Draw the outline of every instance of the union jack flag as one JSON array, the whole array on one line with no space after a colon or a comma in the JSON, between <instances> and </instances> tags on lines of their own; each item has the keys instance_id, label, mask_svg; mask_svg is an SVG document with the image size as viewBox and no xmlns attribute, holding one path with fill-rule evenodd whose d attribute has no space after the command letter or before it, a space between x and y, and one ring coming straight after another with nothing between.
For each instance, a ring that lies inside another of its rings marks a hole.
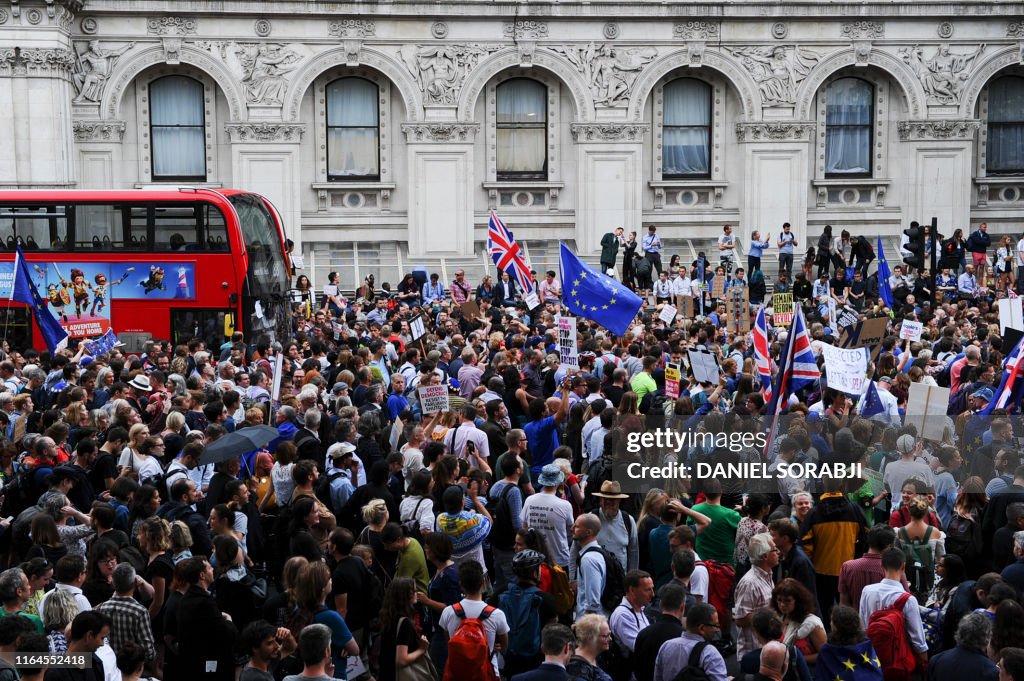
<instances>
[{"instance_id":1,"label":"union jack flag","mask_svg":"<svg viewBox=\"0 0 1024 681\"><path fill-rule=\"evenodd\" d=\"M1003 376L999 385L995 392L995 398L983 409L979 413L983 415L991 414L995 409L1006 409L1012 413L1021 399L1022 389L1024 389L1024 339L1022 339L1007 357L1004 364Z\"/></svg>"},{"instance_id":2,"label":"union jack flag","mask_svg":"<svg viewBox=\"0 0 1024 681\"><path fill-rule=\"evenodd\" d=\"M1008 289L1007 292L1007 297L1011 299L1015 299L1019 297L1018 293L1014 290L1012 289Z\"/></svg>"},{"instance_id":3,"label":"union jack flag","mask_svg":"<svg viewBox=\"0 0 1024 681\"><path fill-rule=\"evenodd\" d=\"M788 404L791 396L798 391L820 379L820 375L811 345L805 319L799 302L794 301L793 310L793 319L780 361L779 370L773 390L772 398L767 409L768 416L772 418L771 428L766 445L766 454L772 444L778 427L779 416Z\"/></svg>"},{"instance_id":4,"label":"union jack flag","mask_svg":"<svg viewBox=\"0 0 1024 681\"><path fill-rule=\"evenodd\" d=\"M766 402L770 402L773 393L772 389L771 362L770 355L767 322L763 304L759 309L756 317L753 331L754 349L756 364L762 383L762 391Z\"/></svg>"},{"instance_id":5,"label":"union jack flag","mask_svg":"<svg viewBox=\"0 0 1024 681\"><path fill-rule=\"evenodd\" d=\"M491 210L489 222L488 239L490 254L499 271L505 271L516 281L522 292L530 292L533 288L530 267L519 244L515 242L512 233L496 214Z\"/></svg>"}]
</instances>

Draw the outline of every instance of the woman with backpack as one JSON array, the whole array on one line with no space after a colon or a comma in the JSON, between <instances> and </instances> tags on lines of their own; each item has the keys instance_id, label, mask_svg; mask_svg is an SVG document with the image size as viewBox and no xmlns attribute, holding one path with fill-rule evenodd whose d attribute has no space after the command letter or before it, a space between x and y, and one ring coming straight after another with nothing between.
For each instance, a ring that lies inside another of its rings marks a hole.
<instances>
[{"instance_id":1,"label":"woman with backpack","mask_svg":"<svg viewBox=\"0 0 1024 681\"><path fill-rule=\"evenodd\" d=\"M608 621L602 614L586 614L574 623L573 629L577 643L575 651L566 668L570 678L580 681L612 681L612 677L598 666L597 658L609 649L612 639Z\"/></svg>"},{"instance_id":2,"label":"woman with backpack","mask_svg":"<svg viewBox=\"0 0 1024 681\"><path fill-rule=\"evenodd\" d=\"M920 496L916 496L905 503L910 515L910 522L900 528L897 534L898 543L906 557L906 575L911 591L920 602L924 602L931 591L934 581L934 566L945 553L944 540L945 534L926 521L929 511L928 502Z\"/></svg>"},{"instance_id":3,"label":"woman with backpack","mask_svg":"<svg viewBox=\"0 0 1024 681\"><path fill-rule=\"evenodd\" d=\"M946 553L958 555L965 563L968 579L977 579L985 570L987 561L979 560L983 554L982 529L982 519L988 500L984 490L985 485L980 477L972 476L964 481L953 508L952 516L946 527Z\"/></svg>"}]
</instances>

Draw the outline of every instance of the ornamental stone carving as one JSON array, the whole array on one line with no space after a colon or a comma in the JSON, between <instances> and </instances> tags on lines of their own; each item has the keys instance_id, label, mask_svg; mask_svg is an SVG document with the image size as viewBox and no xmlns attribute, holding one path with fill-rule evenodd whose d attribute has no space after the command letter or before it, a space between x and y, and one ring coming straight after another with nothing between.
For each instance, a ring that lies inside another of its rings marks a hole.
<instances>
[{"instance_id":1,"label":"ornamental stone carving","mask_svg":"<svg viewBox=\"0 0 1024 681\"><path fill-rule=\"evenodd\" d=\"M0 50L0 76L57 75L66 75L72 72L75 64L75 58L71 51L62 49L30 48L6 48Z\"/></svg>"},{"instance_id":2,"label":"ornamental stone carving","mask_svg":"<svg viewBox=\"0 0 1024 681\"><path fill-rule=\"evenodd\" d=\"M930 58L925 57L923 48L918 45L908 48L902 48L899 52L900 57L910 66L922 84L929 104L943 105L958 104L961 96L961 91L973 70L979 57L987 47L982 43L971 53L952 53L948 45L941 45L937 47Z\"/></svg>"},{"instance_id":3,"label":"ornamental stone carving","mask_svg":"<svg viewBox=\"0 0 1024 681\"><path fill-rule=\"evenodd\" d=\"M0 9L0 26L8 22L10 16L7 10L3 9Z\"/></svg>"},{"instance_id":4,"label":"ornamental stone carving","mask_svg":"<svg viewBox=\"0 0 1024 681\"><path fill-rule=\"evenodd\" d=\"M820 53L797 46L787 47L780 46L772 47L752 47L723 48L728 52L739 59L743 67L751 76L757 84L763 105L768 107L792 105L796 102L798 86L821 58Z\"/></svg>"},{"instance_id":5,"label":"ornamental stone carving","mask_svg":"<svg viewBox=\"0 0 1024 681\"><path fill-rule=\"evenodd\" d=\"M328 31L329 35L344 38L362 38L375 36L375 24L372 20L352 19L344 19L330 22Z\"/></svg>"},{"instance_id":6,"label":"ornamental stone carving","mask_svg":"<svg viewBox=\"0 0 1024 681\"><path fill-rule=\"evenodd\" d=\"M939 23L937 27L937 33L940 38L944 39L948 39L952 37L954 33L954 26L951 22L945 21Z\"/></svg>"},{"instance_id":7,"label":"ornamental stone carving","mask_svg":"<svg viewBox=\"0 0 1024 681\"><path fill-rule=\"evenodd\" d=\"M548 27L546 22L531 20L518 20L514 22L508 22L503 25L503 35L514 40L527 39L540 39L548 37Z\"/></svg>"},{"instance_id":8,"label":"ornamental stone carving","mask_svg":"<svg viewBox=\"0 0 1024 681\"><path fill-rule=\"evenodd\" d=\"M798 122L759 122L739 123L735 126L737 141L741 143L775 141L807 141L812 139L816 125L814 122L800 121Z\"/></svg>"},{"instance_id":9,"label":"ornamental stone carving","mask_svg":"<svg viewBox=\"0 0 1024 681\"><path fill-rule=\"evenodd\" d=\"M473 142L480 125L475 123L436 123L432 124L403 124L402 128L408 143L436 143Z\"/></svg>"},{"instance_id":10,"label":"ornamental stone carving","mask_svg":"<svg viewBox=\"0 0 1024 681\"><path fill-rule=\"evenodd\" d=\"M904 120L897 123L898 136L901 141L932 140L960 140L971 139L980 126L980 122L976 120L946 119L940 120Z\"/></svg>"},{"instance_id":11,"label":"ornamental stone carving","mask_svg":"<svg viewBox=\"0 0 1024 681\"><path fill-rule=\"evenodd\" d=\"M628 100L634 84L642 69L655 59L658 53L656 48L650 47L622 48L605 44L597 45L591 43L585 46L571 46L551 47L552 50L565 56L582 75L590 87L595 105L607 107L623 107L628 105Z\"/></svg>"},{"instance_id":12,"label":"ornamental stone carving","mask_svg":"<svg viewBox=\"0 0 1024 681\"><path fill-rule=\"evenodd\" d=\"M92 35L98 31L98 21L93 17L84 17L80 23L80 28L83 34Z\"/></svg>"},{"instance_id":13,"label":"ornamental stone carving","mask_svg":"<svg viewBox=\"0 0 1024 681\"><path fill-rule=\"evenodd\" d=\"M300 141L305 130L305 125L299 124L265 123L228 123L224 127L232 143L251 142L287 143Z\"/></svg>"},{"instance_id":14,"label":"ornamental stone carving","mask_svg":"<svg viewBox=\"0 0 1024 681\"><path fill-rule=\"evenodd\" d=\"M106 120L102 121L90 121L74 120L73 129L75 140L79 142L122 142L126 128L126 122Z\"/></svg>"},{"instance_id":15,"label":"ornamental stone carving","mask_svg":"<svg viewBox=\"0 0 1024 681\"><path fill-rule=\"evenodd\" d=\"M247 101L251 104L278 106L282 105L288 88L288 81L284 76L295 69L303 57L298 52L281 44L238 44L234 52L238 58L243 74L241 82L245 89Z\"/></svg>"},{"instance_id":16,"label":"ornamental stone carving","mask_svg":"<svg viewBox=\"0 0 1024 681\"><path fill-rule=\"evenodd\" d=\"M76 104L100 102L107 80L113 71L115 64L122 55L133 48L137 43L133 42L116 49L110 49L104 48L99 40L93 40L88 43L87 49L80 53L75 46L73 56L75 67L73 81L79 94L72 101Z\"/></svg>"},{"instance_id":17,"label":"ornamental stone carving","mask_svg":"<svg viewBox=\"0 0 1024 681\"><path fill-rule=\"evenodd\" d=\"M786 38L788 34L788 25L784 22L777 22L772 25L771 30L772 36L776 39L781 40Z\"/></svg>"},{"instance_id":18,"label":"ornamental stone carving","mask_svg":"<svg viewBox=\"0 0 1024 681\"><path fill-rule=\"evenodd\" d=\"M1024 38L1024 22L1010 22L1007 27L1007 37L1012 38Z\"/></svg>"},{"instance_id":19,"label":"ornamental stone carving","mask_svg":"<svg viewBox=\"0 0 1024 681\"><path fill-rule=\"evenodd\" d=\"M620 34L620 28L617 22L607 22L603 28L603 34L606 39L610 40L614 40L618 38Z\"/></svg>"},{"instance_id":20,"label":"ornamental stone carving","mask_svg":"<svg viewBox=\"0 0 1024 681\"><path fill-rule=\"evenodd\" d=\"M183 17L161 17L149 19L147 23L147 33L154 35L177 35L179 36L196 34L197 28L197 23L195 19Z\"/></svg>"},{"instance_id":21,"label":"ornamental stone carving","mask_svg":"<svg viewBox=\"0 0 1024 681\"><path fill-rule=\"evenodd\" d=\"M699 21L695 20L681 23L674 24L673 29L673 34L675 38L686 40L717 40L720 35L720 23L712 21Z\"/></svg>"},{"instance_id":22,"label":"ornamental stone carving","mask_svg":"<svg viewBox=\"0 0 1024 681\"><path fill-rule=\"evenodd\" d=\"M262 18L254 21L254 31L257 36L262 37L268 37L272 31L272 24L269 19Z\"/></svg>"},{"instance_id":23,"label":"ornamental stone carving","mask_svg":"<svg viewBox=\"0 0 1024 681\"><path fill-rule=\"evenodd\" d=\"M434 21L431 26L431 35L437 39L443 39L448 35L449 29L448 24L443 21Z\"/></svg>"},{"instance_id":24,"label":"ornamental stone carving","mask_svg":"<svg viewBox=\"0 0 1024 681\"><path fill-rule=\"evenodd\" d=\"M640 142L650 126L646 124L593 123L595 124L571 124L570 129L574 141L579 142Z\"/></svg>"},{"instance_id":25,"label":"ornamental stone carving","mask_svg":"<svg viewBox=\"0 0 1024 681\"><path fill-rule=\"evenodd\" d=\"M459 93L469 73L477 64L482 56L497 50L499 46L485 46L477 44L422 46L405 45L399 51L402 61L413 76L424 96L425 105L453 106L457 104Z\"/></svg>"},{"instance_id":26,"label":"ornamental stone carving","mask_svg":"<svg viewBox=\"0 0 1024 681\"><path fill-rule=\"evenodd\" d=\"M841 36L850 39L878 39L884 37L884 23L875 21L854 21L841 24Z\"/></svg>"}]
</instances>

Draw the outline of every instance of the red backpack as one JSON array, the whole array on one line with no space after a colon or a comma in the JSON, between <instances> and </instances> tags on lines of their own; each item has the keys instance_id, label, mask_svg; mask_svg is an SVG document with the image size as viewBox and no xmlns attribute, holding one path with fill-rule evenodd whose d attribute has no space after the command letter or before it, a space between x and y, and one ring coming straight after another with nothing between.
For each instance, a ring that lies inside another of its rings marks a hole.
<instances>
[{"instance_id":1,"label":"red backpack","mask_svg":"<svg viewBox=\"0 0 1024 681\"><path fill-rule=\"evenodd\" d=\"M733 597L736 580L736 572L732 565L714 560L698 561L697 565L702 565L708 570L708 601L718 611L720 618L725 613L731 612L733 605Z\"/></svg>"},{"instance_id":2,"label":"red backpack","mask_svg":"<svg viewBox=\"0 0 1024 681\"><path fill-rule=\"evenodd\" d=\"M878 655L885 681L909 681L916 667L916 657L910 645L906 631L906 625L903 609L912 594L904 593L893 602L889 607L873 612L870 616L866 634Z\"/></svg>"},{"instance_id":3,"label":"red backpack","mask_svg":"<svg viewBox=\"0 0 1024 681\"><path fill-rule=\"evenodd\" d=\"M455 633L448 642L448 656L442 681L465 681L469 679L477 679L481 681L498 681L498 677L491 662L491 657L484 623L496 609L492 606L486 606L477 618L468 618L460 602L452 605L455 613L461 621Z\"/></svg>"}]
</instances>

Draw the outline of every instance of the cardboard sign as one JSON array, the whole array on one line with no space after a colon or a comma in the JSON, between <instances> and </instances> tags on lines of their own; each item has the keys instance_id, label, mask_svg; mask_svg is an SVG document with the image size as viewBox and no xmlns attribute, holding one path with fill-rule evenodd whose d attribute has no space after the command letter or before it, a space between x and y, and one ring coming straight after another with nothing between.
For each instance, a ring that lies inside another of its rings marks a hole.
<instances>
[{"instance_id":1,"label":"cardboard sign","mask_svg":"<svg viewBox=\"0 0 1024 681\"><path fill-rule=\"evenodd\" d=\"M273 401L276 402L280 399L280 391L283 372L283 363L284 355L279 353L275 358L273 384L271 396Z\"/></svg>"},{"instance_id":2,"label":"cardboard sign","mask_svg":"<svg viewBox=\"0 0 1024 681\"><path fill-rule=\"evenodd\" d=\"M711 287L711 297L713 298L720 299L724 297L726 288L726 275L715 275L712 280Z\"/></svg>"},{"instance_id":3,"label":"cardboard sign","mask_svg":"<svg viewBox=\"0 0 1024 681\"><path fill-rule=\"evenodd\" d=\"M558 339L558 343L561 366L566 367L579 368L578 357L578 342L575 317L559 316L557 319Z\"/></svg>"},{"instance_id":4,"label":"cardboard sign","mask_svg":"<svg viewBox=\"0 0 1024 681\"><path fill-rule=\"evenodd\" d=\"M449 411L449 395L447 386L443 385L438 385L434 386L426 386L418 388L418 393L422 409L423 415Z\"/></svg>"},{"instance_id":5,"label":"cardboard sign","mask_svg":"<svg viewBox=\"0 0 1024 681\"><path fill-rule=\"evenodd\" d=\"M850 395L857 396L863 394L866 389L868 380L866 376L868 361L868 353L866 348L848 349L840 348L827 344L822 344L821 348L825 361L828 387Z\"/></svg>"},{"instance_id":6,"label":"cardboard sign","mask_svg":"<svg viewBox=\"0 0 1024 681\"><path fill-rule=\"evenodd\" d=\"M531 311L541 306L541 302L539 297L536 291L532 290L525 294L524 299L528 307Z\"/></svg>"},{"instance_id":7,"label":"cardboard sign","mask_svg":"<svg viewBox=\"0 0 1024 681\"><path fill-rule=\"evenodd\" d=\"M678 313L682 315L683 318L692 319L695 317L695 301L692 296L678 295L676 298L676 306Z\"/></svg>"},{"instance_id":8,"label":"cardboard sign","mask_svg":"<svg viewBox=\"0 0 1024 681\"><path fill-rule=\"evenodd\" d=\"M950 389L918 383L911 383L907 404L904 426L912 424L917 428L918 435L932 441L942 441L945 427L949 424L946 414L949 402Z\"/></svg>"},{"instance_id":9,"label":"cardboard sign","mask_svg":"<svg viewBox=\"0 0 1024 681\"><path fill-rule=\"evenodd\" d=\"M665 395L671 399L678 399L680 395L681 368L679 364L667 363L665 370Z\"/></svg>"},{"instance_id":10,"label":"cardboard sign","mask_svg":"<svg viewBox=\"0 0 1024 681\"><path fill-rule=\"evenodd\" d=\"M671 324L677 314L677 309L671 305L666 304L662 308L659 315L659 319L667 324Z\"/></svg>"},{"instance_id":11,"label":"cardboard sign","mask_svg":"<svg viewBox=\"0 0 1024 681\"><path fill-rule=\"evenodd\" d=\"M924 325L920 322L909 320L904 320L901 325L900 334L899 336L901 340L919 341L921 339Z\"/></svg>"},{"instance_id":12,"label":"cardboard sign","mask_svg":"<svg viewBox=\"0 0 1024 681\"><path fill-rule=\"evenodd\" d=\"M705 383L718 384L720 373L717 357L710 352L702 349L694 350L688 348L687 353L691 370L695 379L699 383Z\"/></svg>"},{"instance_id":13,"label":"cardboard sign","mask_svg":"<svg viewBox=\"0 0 1024 681\"><path fill-rule=\"evenodd\" d=\"M774 326L787 326L791 324L793 319L793 295L791 291L786 293L776 293L772 295L773 323Z\"/></svg>"},{"instance_id":14,"label":"cardboard sign","mask_svg":"<svg viewBox=\"0 0 1024 681\"><path fill-rule=\"evenodd\" d=\"M475 300L469 300L464 303L462 303L460 307L463 318L474 321L478 319L480 315L480 310L479 306Z\"/></svg>"},{"instance_id":15,"label":"cardboard sign","mask_svg":"<svg viewBox=\"0 0 1024 681\"><path fill-rule=\"evenodd\" d=\"M871 347L880 345L885 336L888 324L888 317L877 317L858 322L855 326L845 329L840 339L840 347L849 348Z\"/></svg>"},{"instance_id":16,"label":"cardboard sign","mask_svg":"<svg viewBox=\"0 0 1024 681\"><path fill-rule=\"evenodd\" d=\"M885 488L882 475L881 473L869 467L864 467L861 472L865 480L871 483L873 497L879 495L883 490Z\"/></svg>"},{"instance_id":17,"label":"cardboard sign","mask_svg":"<svg viewBox=\"0 0 1024 681\"><path fill-rule=\"evenodd\" d=\"M417 340L426 334L424 322L422 315L418 315L409 321L410 332L413 340Z\"/></svg>"},{"instance_id":18,"label":"cardboard sign","mask_svg":"<svg viewBox=\"0 0 1024 681\"><path fill-rule=\"evenodd\" d=\"M727 329L736 334L747 333L750 329L749 296L749 288L745 286L732 286L727 291Z\"/></svg>"},{"instance_id":19,"label":"cardboard sign","mask_svg":"<svg viewBox=\"0 0 1024 681\"><path fill-rule=\"evenodd\" d=\"M1006 298L997 301L999 312L1000 335L1003 335L1005 328L1010 327L1016 329L1024 329L1024 299L1020 298Z\"/></svg>"}]
</instances>

